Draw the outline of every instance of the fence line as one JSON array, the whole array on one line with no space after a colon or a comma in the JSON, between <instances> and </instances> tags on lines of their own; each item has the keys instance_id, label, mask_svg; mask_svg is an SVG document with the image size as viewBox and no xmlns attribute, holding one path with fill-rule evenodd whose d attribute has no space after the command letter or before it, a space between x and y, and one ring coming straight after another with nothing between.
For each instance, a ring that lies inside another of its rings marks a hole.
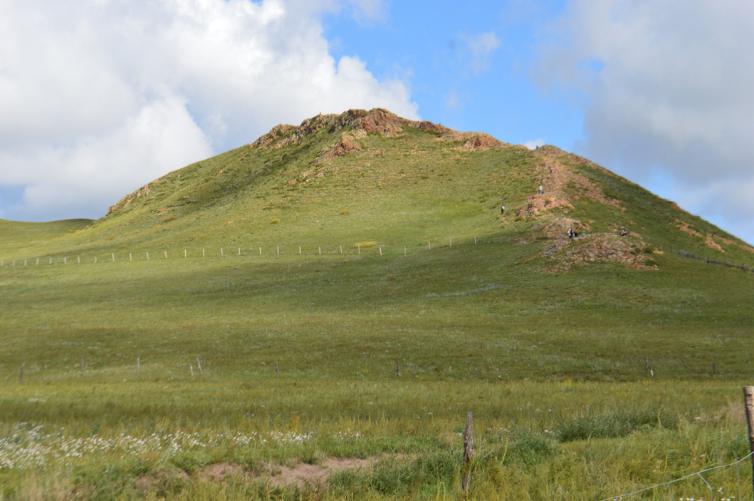
<instances>
[{"instance_id":1,"label":"fence line","mask_svg":"<svg viewBox=\"0 0 754 501\"><path fill-rule=\"evenodd\" d=\"M696 477L699 477L707 486L709 489L710 485L702 475L703 474L712 471L728 468L737 465L750 458L754 455L754 450L744 456L733 461L733 462L706 468L669 481L656 484L636 490L602 499L599 501L616 501L624 498L638 495L658 488L667 486Z\"/></svg>"},{"instance_id":2,"label":"fence line","mask_svg":"<svg viewBox=\"0 0 754 501\"><path fill-rule=\"evenodd\" d=\"M754 268L750 267L740 264L723 261L707 258L701 257L687 251L683 250L677 252L679 256L689 259L703 262L707 264L737 269L741 270L741 271L754 273Z\"/></svg>"},{"instance_id":3,"label":"fence line","mask_svg":"<svg viewBox=\"0 0 754 501\"><path fill-rule=\"evenodd\" d=\"M271 257L292 256L315 256L336 255L343 256L347 255L358 256L372 250L374 256L410 256L412 247L418 252L442 248L457 248L459 239L449 238L446 245L435 244L443 239L426 241L426 245L418 242L412 246L399 244L393 245L374 244L370 245L355 244L351 247L345 247L341 244L332 245L333 252L329 252L330 246L310 246L311 253L305 252L306 247L296 244L284 246L279 245L265 247L273 250L267 254ZM94 255L80 254L49 256L37 256L30 258L6 259L0 259L0 268L15 268L40 266L40 259L46 259L49 265L63 264L67 266L72 264L79 265L106 263L129 263L150 261L150 251L137 249L129 251L121 251L120 256L126 256L121 260L118 252L104 252ZM175 254L185 259L210 258L224 258L231 257L235 254L239 257L263 255L263 247L238 247L236 252L226 253L224 247L219 247L214 256L205 248L201 248L201 255L193 253L191 249L181 247ZM472 247L485 243L489 244L507 242L511 239L497 237L483 238L475 236L468 239L465 243ZM162 249L156 252L164 261L172 257L168 250ZM287 254L283 251L287 248L293 250ZM388 249L396 251L389 254ZM104 256L108 258L99 259Z\"/></svg>"}]
</instances>

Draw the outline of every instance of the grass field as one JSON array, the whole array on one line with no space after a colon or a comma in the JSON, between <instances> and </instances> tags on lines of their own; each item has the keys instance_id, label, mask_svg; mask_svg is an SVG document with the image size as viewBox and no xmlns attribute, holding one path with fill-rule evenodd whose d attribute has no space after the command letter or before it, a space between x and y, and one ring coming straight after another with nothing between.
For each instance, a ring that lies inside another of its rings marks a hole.
<instances>
[{"instance_id":1,"label":"grass field","mask_svg":"<svg viewBox=\"0 0 754 501\"><path fill-rule=\"evenodd\" d=\"M497 215L501 192L512 208L523 205L537 184L536 155L516 147L462 153L426 132L412 130L397 138L368 135L363 148L326 164L312 163L330 137L324 131L299 146L250 153L246 147L170 175L104 220L35 224L0 222L0 498L5 499L455 499L461 496L462 432L467 411L474 412L477 449L471 492L472 499L603 499L735 460L748 454L740 386L752 382L754 274L679 257L681 251L751 266L754 256L739 241L631 184L586 163L570 165L623 205L606 206L573 192L572 209L527 219ZM643 270L605 261L554 271L543 226L563 214L588 222L593 234L623 223L642 235L654 267ZM747 461L640 494L645 499L743 499L751 496L751 468ZM291 471L323 472L332 464L327 481L306 485L280 480ZM310 165L325 165L325 175L294 183Z\"/></svg>"}]
</instances>

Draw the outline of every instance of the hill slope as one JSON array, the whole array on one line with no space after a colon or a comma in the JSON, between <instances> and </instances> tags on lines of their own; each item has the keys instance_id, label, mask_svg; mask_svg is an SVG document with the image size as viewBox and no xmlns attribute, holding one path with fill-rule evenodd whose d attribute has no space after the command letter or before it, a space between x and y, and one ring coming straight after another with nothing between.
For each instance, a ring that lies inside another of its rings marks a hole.
<instances>
[{"instance_id":1,"label":"hill slope","mask_svg":"<svg viewBox=\"0 0 754 501\"><path fill-rule=\"evenodd\" d=\"M119 332L105 358L121 352L122 343L174 339L166 353L178 358L188 343L170 332L202 330L194 342L203 347L223 330L239 340L261 328L249 326L248 309L270 329L285 329L290 342L320 321L320 356L328 357L330 336L338 334L349 347L359 351L362 333L370 332L418 360L426 360L423 341L446 321L453 335L436 337L434 347L451 350L459 335L495 341L494 356L508 359L510 375L559 374L632 377L644 369L625 357L662 357L668 375L690 374L690 361L735 358L737 368L750 350L729 351L730 344L712 345L701 354L694 347L724 330L731 343L743 343L748 331L754 288L753 274L704 262L729 262L750 269L754 256L748 245L583 158L547 146L533 151L499 142L486 134L460 133L426 122L410 122L380 109L314 117L297 126L280 126L251 144L166 175L116 203L104 219L42 225L0 224L6 237L2 290L13 305L1 320L4 332L28 332L27 342L43 340L48 347L76 339L99 343L99 333ZM85 302L66 304L65 314L78 315L76 323L60 325L57 338L47 338L45 323L58 324L62 311L43 309L31 318L22 311L70 296ZM548 347L521 357L500 341L510 336L527 347L548 340ZM87 304L109 308L111 300L138 310L108 313ZM389 331L393 321L412 333L397 338ZM465 368L480 375L498 377L498 369ZM151 304L170 304L176 317ZM241 350L225 359L233 367ZM283 336L275 343L281 351L288 345ZM569 227L580 233L577 239L567 237ZM541 367L550 354L557 363Z\"/></svg>"},{"instance_id":2,"label":"hill slope","mask_svg":"<svg viewBox=\"0 0 754 501\"><path fill-rule=\"evenodd\" d=\"M245 247L281 245L287 248L342 245L352 248L356 242L373 241L392 249L480 237L504 236L532 246L532 254L546 257L552 269L564 269L581 262L616 261L638 268L654 268L659 253L675 254L681 249L702 256L752 263L754 249L717 228L584 159L549 146L530 151L522 147L504 144L485 134L461 133L427 122L411 122L379 109L313 117L298 126L278 126L255 142L171 173L120 200L102 220L54 245L28 245L24 253L79 253L96 250L121 251L152 247L196 248L210 246ZM570 226L582 236L570 242L566 234ZM506 214L500 215L500 203L506 205ZM537 194L541 184L545 194Z\"/></svg>"}]
</instances>

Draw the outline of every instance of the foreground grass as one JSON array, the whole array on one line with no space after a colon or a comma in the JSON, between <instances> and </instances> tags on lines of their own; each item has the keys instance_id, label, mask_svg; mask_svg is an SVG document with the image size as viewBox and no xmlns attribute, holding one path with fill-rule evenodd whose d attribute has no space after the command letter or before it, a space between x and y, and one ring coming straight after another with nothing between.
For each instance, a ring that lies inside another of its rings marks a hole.
<instances>
[{"instance_id":1,"label":"foreground grass","mask_svg":"<svg viewBox=\"0 0 754 501\"><path fill-rule=\"evenodd\" d=\"M282 377L240 381L212 381L198 376L190 383L133 381L118 384L71 380L6 386L2 399L4 441L0 447L2 493L9 499L32 497L33 492L52 492L51 498L82 497L101 499L138 497L148 494L139 489L139 478L155 477L151 494L180 498L340 499L457 498L462 454L461 430L467 409L475 414L477 450L472 497L490 499L602 499L743 456L749 451L739 401L740 383L726 382L547 383L417 382L397 380L380 383L337 379L301 380ZM269 464L316 463L328 457L383 457L372 470L338 473L325 485L303 491L273 487L263 474ZM727 495L746 498L750 484L748 462L706 475L714 493L698 478L647 493L651 499L686 496L722 499ZM202 468L215 463L241 464L247 474L218 482L202 479Z\"/></svg>"}]
</instances>

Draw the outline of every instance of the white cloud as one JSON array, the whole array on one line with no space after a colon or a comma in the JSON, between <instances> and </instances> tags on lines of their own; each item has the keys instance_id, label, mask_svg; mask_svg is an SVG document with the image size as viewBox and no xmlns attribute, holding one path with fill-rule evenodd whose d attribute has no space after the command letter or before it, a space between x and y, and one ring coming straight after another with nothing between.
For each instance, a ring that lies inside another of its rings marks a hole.
<instances>
[{"instance_id":1,"label":"white cloud","mask_svg":"<svg viewBox=\"0 0 754 501\"><path fill-rule=\"evenodd\" d=\"M492 55L500 47L500 41L494 33L490 32L475 35L462 37L464 42L468 58L468 64L472 71L477 74L482 73L488 69Z\"/></svg>"},{"instance_id":2,"label":"white cloud","mask_svg":"<svg viewBox=\"0 0 754 501\"><path fill-rule=\"evenodd\" d=\"M535 138L537 139L532 139L523 143L523 144L526 148L530 150L534 150L541 146L545 145L545 143L544 139L540 138Z\"/></svg>"},{"instance_id":3,"label":"white cloud","mask_svg":"<svg viewBox=\"0 0 754 501\"><path fill-rule=\"evenodd\" d=\"M663 177L667 196L754 241L754 126L754 16L754 2L690 0L639 1L631 0L573 0L549 41L539 65L539 75L544 81L564 83L584 93L585 139L579 147L586 154L644 183Z\"/></svg>"},{"instance_id":4,"label":"white cloud","mask_svg":"<svg viewBox=\"0 0 754 501\"><path fill-rule=\"evenodd\" d=\"M127 0L83 0L76 2L25 1L0 3L0 138L0 186L19 186L25 189L21 204L10 209L0 200L5 213L18 218L98 216L121 195L162 174L222 150L250 141L278 122L296 123L319 112L338 112L348 108L382 106L412 118L418 114L403 81L379 81L356 56L333 60L322 32L321 14L342 4L339 0L261 0L159 0L135 3ZM343 0L360 15L378 15L381 2Z\"/></svg>"}]
</instances>

